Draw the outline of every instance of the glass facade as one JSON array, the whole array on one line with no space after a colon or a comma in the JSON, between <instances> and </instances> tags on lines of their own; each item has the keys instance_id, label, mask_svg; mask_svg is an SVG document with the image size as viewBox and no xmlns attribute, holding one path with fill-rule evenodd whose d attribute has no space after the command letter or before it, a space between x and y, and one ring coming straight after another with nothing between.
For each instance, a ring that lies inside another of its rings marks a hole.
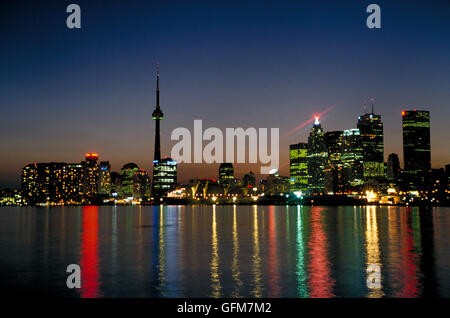
<instances>
[{"instance_id":1,"label":"glass facade","mask_svg":"<svg viewBox=\"0 0 450 318\"><path fill-rule=\"evenodd\" d=\"M344 131L343 134L341 156L341 161L343 166L343 170L344 186L346 191L357 190L363 185L363 151L361 135L359 129L350 129Z\"/></svg>"},{"instance_id":2,"label":"glass facade","mask_svg":"<svg viewBox=\"0 0 450 318\"><path fill-rule=\"evenodd\" d=\"M165 194L169 191L173 190L175 188L177 181L177 162L169 158L158 160L153 160L153 168L154 174L152 194L154 196L160 196Z\"/></svg>"},{"instance_id":3,"label":"glass facade","mask_svg":"<svg viewBox=\"0 0 450 318\"><path fill-rule=\"evenodd\" d=\"M309 135L308 140L308 177L309 191L313 194L321 194L325 192L325 173L324 171L327 164L328 156L324 133L317 116L316 120Z\"/></svg>"},{"instance_id":4,"label":"glass facade","mask_svg":"<svg viewBox=\"0 0 450 318\"><path fill-rule=\"evenodd\" d=\"M372 112L361 116L358 119L357 127L360 132L364 158L363 162L363 174L365 179L372 178L385 178L384 163L384 149L383 124L381 120L381 115L377 115Z\"/></svg>"},{"instance_id":5,"label":"glass facade","mask_svg":"<svg viewBox=\"0 0 450 318\"><path fill-rule=\"evenodd\" d=\"M423 185L426 173L431 169L431 158L430 135L430 115L429 111L419 110L402 111L403 144L404 164L404 171L407 179L408 187L413 189Z\"/></svg>"},{"instance_id":6,"label":"glass facade","mask_svg":"<svg viewBox=\"0 0 450 318\"><path fill-rule=\"evenodd\" d=\"M305 193L308 189L308 145L305 143L299 143L297 144L290 145L290 192L292 193L300 191Z\"/></svg>"}]
</instances>

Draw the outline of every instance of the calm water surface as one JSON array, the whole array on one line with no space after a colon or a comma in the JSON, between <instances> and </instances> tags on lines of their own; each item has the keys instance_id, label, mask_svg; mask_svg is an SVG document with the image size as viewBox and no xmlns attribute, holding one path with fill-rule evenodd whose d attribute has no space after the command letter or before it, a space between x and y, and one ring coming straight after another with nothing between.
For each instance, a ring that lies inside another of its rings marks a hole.
<instances>
[{"instance_id":1,"label":"calm water surface","mask_svg":"<svg viewBox=\"0 0 450 318\"><path fill-rule=\"evenodd\" d=\"M434 208L428 211L404 207L326 207L278 206L221 206L105 207L60 207L40 208L0 207L0 288L11 294L58 297L450 297L450 208ZM66 266L78 263L81 267L82 288L78 290L66 288Z\"/></svg>"}]
</instances>

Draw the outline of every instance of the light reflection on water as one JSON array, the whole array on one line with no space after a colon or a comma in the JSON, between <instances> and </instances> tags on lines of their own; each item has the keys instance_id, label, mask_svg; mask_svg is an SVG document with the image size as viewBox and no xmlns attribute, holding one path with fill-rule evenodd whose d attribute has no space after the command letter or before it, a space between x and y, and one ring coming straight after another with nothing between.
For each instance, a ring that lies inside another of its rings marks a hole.
<instances>
[{"instance_id":1,"label":"light reflection on water","mask_svg":"<svg viewBox=\"0 0 450 318\"><path fill-rule=\"evenodd\" d=\"M432 210L404 207L233 206L208 206L86 207L24 208L0 208L0 287L14 294L66 297L327 297L420 297L427 296L450 297L450 221L449 208L436 208ZM66 289L66 266L73 263L81 265L82 287L79 291Z\"/></svg>"}]
</instances>

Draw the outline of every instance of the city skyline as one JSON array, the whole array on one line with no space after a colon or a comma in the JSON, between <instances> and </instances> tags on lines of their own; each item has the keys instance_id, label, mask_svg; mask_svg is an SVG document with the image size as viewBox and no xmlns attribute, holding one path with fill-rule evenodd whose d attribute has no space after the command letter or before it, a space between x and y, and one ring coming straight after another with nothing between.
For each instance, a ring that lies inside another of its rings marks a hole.
<instances>
[{"instance_id":1,"label":"city skyline","mask_svg":"<svg viewBox=\"0 0 450 318\"><path fill-rule=\"evenodd\" d=\"M280 127L280 174L289 175L289 144L306 142L311 123L289 135L291 130L310 120L315 114L331 109L320 118L324 131L356 129L357 118L364 113L363 103L374 97L375 111L383 117L385 141L384 162L390 153L397 153L403 168L402 133L402 110L425 109L431 112L431 168L440 168L447 164L450 153L447 143L450 93L448 76L450 45L445 39L450 23L438 10L447 8L445 3L430 8L416 2L404 8L398 3L381 3L384 13L382 30L368 30L363 23L363 6L328 3L328 11L322 5L286 4L276 8L268 3L257 6L249 2L238 12L221 2L213 4L198 3L175 5L179 10L169 10L168 4L142 5L142 10L136 10L136 4L113 4L107 8L81 1L84 20L82 30L71 31L59 25L64 5L53 4L43 9L33 5L34 14L49 18L37 21L12 3L7 3L9 15L4 23L16 31L7 33L0 44L4 58L0 61L3 71L0 80L0 103L3 113L0 123L0 137L3 150L0 156L0 187L19 186L21 169L29 162L71 162L81 160L84 153L97 152L104 159L110 161L112 171L116 171L127 162L134 162L147 171L152 171L153 135L154 127L150 119L154 104L153 66L159 61L164 74L160 81L164 91L161 104L168 119L162 127L162 157L170 156L170 132L177 127L192 128L194 119L201 119L210 127ZM186 182L194 176L217 177L219 164L179 164L180 182ZM235 174L240 177L251 170L259 177L257 165L234 164ZM408 18L420 14L421 19ZM264 23L268 18L271 28Z\"/></svg>"}]
</instances>

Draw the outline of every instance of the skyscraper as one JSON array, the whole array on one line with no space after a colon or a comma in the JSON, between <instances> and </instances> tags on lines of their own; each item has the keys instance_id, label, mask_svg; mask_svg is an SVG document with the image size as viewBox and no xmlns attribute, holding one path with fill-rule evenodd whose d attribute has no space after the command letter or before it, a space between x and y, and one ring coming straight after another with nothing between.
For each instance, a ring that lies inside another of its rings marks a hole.
<instances>
[{"instance_id":1,"label":"skyscraper","mask_svg":"<svg viewBox=\"0 0 450 318\"><path fill-rule=\"evenodd\" d=\"M30 205L43 203L48 204L80 204L82 200L82 191L83 187L82 178L82 164L52 163L39 163L29 164L22 169L22 179L21 188L23 199L23 204Z\"/></svg>"},{"instance_id":2,"label":"skyscraper","mask_svg":"<svg viewBox=\"0 0 450 318\"><path fill-rule=\"evenodd\" d=\"M110 166L109 161L101 161L99 165L99 172L98 187L98 191L99 195L106 197L109 197L111 194L111 170Z\"/></svg>"},{"instance_id":3,"label":"skyscraper","mask_svg":"<svg viewBox=\"0 0 450 318\"><path fill-rule=\"evenodd\" d=\"M158 198L175 188L177 181L177 162L169 158L165 158L154 163L154 172L152 191L152 196Z\"/></svg>"},{"instance_id":4,"label":"skyscraper","mask_svg":"<svg viewBox=\"0 0 450 318\"><path fill-rule=\"evenodd\" d=\"M324 132L319 121L319 116L316 115L314 124L308 138L308 187L311 193L316 194L320 194L325 192L325 177L324 172L327 162L327 155L328 157L325 140Z\"/></svg>"},{"instance_id":5,"label":"skyscraper","mask_svg":"<svg viewBox=\"0 0 450 318\"><path fill-rule=\"evenodd\" d=\"M144 169L140 169L137 171L135 171L133 178L133 198L139 200L143 200L150 197L151 193L151 182L150 178Z\"/></svg>"},{"instance_id":6,"label":"skyscraper","mask_svg":"<svg viewBox=\"0 0 450 318\"><path fill-rule=\"evenodd\" d=\"M290 145L290 193L299 192L306 192L308 189L308 143L299 143L297 144Z\"/></svg>"},{"instance_id":7,"label":"skyscraper","mask_svg":"<svg viewBox=\"0 0 450 318\"><path fill-rule=\"evenodd\" d=\"M325 133L325 140L328 153L328 160L327 164L325 168L325 184L326 192L331 193L341 193L343 189L343 171L341 159L341 152L343 135L343 131L331 131Z\"/></svg>"},{"instance_id":8,"label":"skyscraper","mask_svg":"<svg viewBox=\"0 0 450 318\"><path fill-rule=\"evenodd\" d=\"M128 199L133 198L133 194L134 184L135 181L134 176L137 171L139 171L139 167L134 163L128 163L124 165L120 171L120 174L121 184L119 196L124 199Z\"/></svg>"},{"instance_id":9,"label":"skyscraper","mask_svg":"<svg viewBox=\"0 0 450 318\"><path fill-rule=\"evenodd\" d=\"M386 173L388 181L394 183L398 181L400 174L400 163L398 155L395 153L390 153L388 157Z\"/></svg>"},{"instance_id":10,"label":"skyscraper","mask_svg":"<svg viewBox=\"0 0 450 318\"><path fill-rule=\"evenodd\" d=\"M417 189L423 186L424 180L429 169L431 169L430 127L430 115L429 111L421 110L409 110L402 112L403 143L404 165L405 176L407 179L408 189Z\"/></svg>"},{"instance_id":11,"label":"skyscraper","mask_svg":"<svg viewBox=\"0 0 450 318\"><path fill-rule=\"evenodd\" d=\"M81 203L83 195L83 169L81 163L68 163L67 166L67 175L68 193L69 191L68 198L71 204Z\"/></svg>"},{"instance_id":12,"label":"skyscraper","mask_svg":"<svg viewBox=\"0 0 450 318\"><path fill-rule=\"evenodd\" d=\"M379 181L385 177L384 164L384 147L383 124L381 120L381 115L374 114L373 103L372 105L372 111L361 116L359 116L357 126L360 132L364 157L363 172L365 182Z\"/></svg>"},{"instance_id":13,"label":"skyscraper","mask_svg":"<svg viewBox=\"0 0 450 318\"><path fill-rule=\"evenodd\" d=\"M343 167L343 174L344 178L343 182L345 191L359 191L364 183L363 178L363 150L361 137L359 129L351 129L347 130L344 130L343 135L341 153L341 160Z\"/></svg>"},{"instance_id":14,"label":"skyscraper","mask_svg":"<svg viewBox=\"0 0 450 318\"><path fill-rule=\"evenodd\" d=\"M93 202L96 198L98 194L98 178L99 174L98 157L98 153L87 153L85 157L85 161L82 162L83 174L83 202L88 204Z\"/></svg>"}]
</instances>

